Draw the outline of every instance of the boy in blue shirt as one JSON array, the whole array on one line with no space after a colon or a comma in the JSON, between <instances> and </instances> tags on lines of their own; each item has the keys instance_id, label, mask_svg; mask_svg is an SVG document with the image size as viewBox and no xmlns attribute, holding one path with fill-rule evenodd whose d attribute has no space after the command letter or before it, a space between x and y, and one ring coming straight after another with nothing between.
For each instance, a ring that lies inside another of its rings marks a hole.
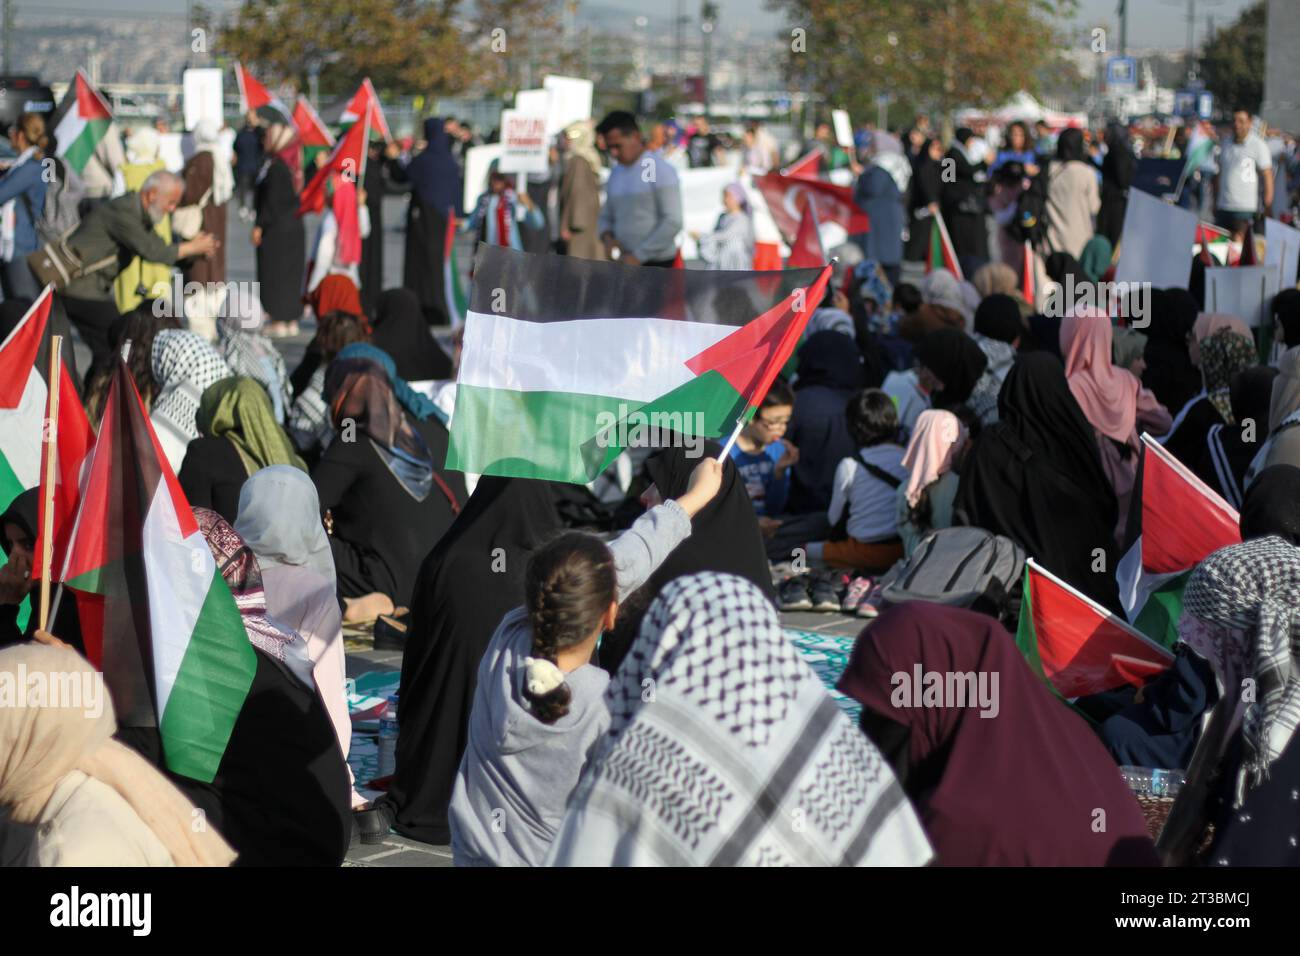
<instances>
[{"instance_id":1,"label":"boy in blue shirt","mask_svg":"<svg viewBox=\"0 0 1300 956\"><path fill-rule=\"evenodd\" d=\"M793 396L789 387L778 378L768 391L753 419L740 433L730 455L746 487L757 516L773 517L783 513L788 498L790 471L798 460L798 449L783 437L790 421L793 409Z\"/></svg>"}]
</instances>

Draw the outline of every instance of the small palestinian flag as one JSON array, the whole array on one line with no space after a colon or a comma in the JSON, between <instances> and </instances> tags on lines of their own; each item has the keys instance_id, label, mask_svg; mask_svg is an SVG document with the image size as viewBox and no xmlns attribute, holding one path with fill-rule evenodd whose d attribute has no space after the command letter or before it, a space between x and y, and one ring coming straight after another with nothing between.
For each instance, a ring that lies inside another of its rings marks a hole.
<instances>
[{"instance_id":1,"label":"small palestinian flag","mask_svg":"<svg viewBox=\"0 0 1300 956\"><path fill-rule=\"evenodd\" d=\"M721 438L751 416L793 348L829 282L830 268L749 273L641 268L568 257L524 254L502 246L478 245L446 467L462 471L583 483L593 480L625 447L653 446L670 431L705 438Z\"/></svg>"},{"instance_id":2,"label":"small palestinian flag","mask_svg":"<svg viewBox=\"0 0 1300 956\"><path fill-rule=\"evenodd\" d=\"M80 175L84 174L86 166L113 123L113 115L107 101L91 84L83 70L78 69L73 82L52 119L57 146L56 154Z\"/></svg>"},{"instance_id":3,"label":"small palestinian flag","mask_svg":"<svg viewBox=\"0 0 1300 956\"><path fill-rule=\"evenodd\" d=\"M447 210L447 224L444 245L444 286L449 323L453 329L464 324L467 308L467 304L456 256L457 222L454 207Z\"/></svg>"},{"instance_id":4,"label":"small palestinian flag","mask_svg":"<svg viewBox=\"0 0 1300 956\"><path fill-rule=\"evenodd\" d=\"M0 347L0 513L7 509L17 495L44 482L44 451L51 432L46 429L50 391L48 380L51 340L49 317L53 296L51 287L47 287ZM66 363L60 365L58 428L55 467L53 569L60 568L78 503L81 469L94 437ZM43 554L40 530L45 525L45 494L39 497L36 555ZM26 627L31 605L25 601L20 610L18 624L20 630ZM33 578L41 577L40 561L32 569ZM69 352L74 344L66 338L61 347Z\"/></svg>"},{"instance_id":5,"label":"small palestinian flag","mask_svg":"<svg viewBox=\"0 0 1300 956\"><path fill-rule=\"evenodd\" d=\"M943 268L951 272L961 281L964 277L953 246L941 214L936 212L932 224L929 251L926 262L925 271L927 275L937 268Z\"/></svg>"},{"instance_id":6,"label":"small palestinian flag","mask_svg":"<svg viewBox=\"0 0 1300 956\"><path fill-rule=\"evenodd\" d=\"M1029 663L1063 698L1072 699L1110 690L1128 684L1139 687L1174 663L1173 652L1142 635L1136 629L1030 559L1026 567L1020 621L1015 640Z\"/></svg>"},{"instance_id":7,"label":"small palestinian flag","mask_svg":"<svg viewBox=\"0 0 1300 956\"><path fill-rule=\"evenodd\" d=\"M1200 561L1217 549L1241 542L1238 513L1159 443L1144 432L1137 479L1134 486L1127 538L1130 544L1116 571L1121 601L1129 621L1145 635L1166 647L1173 648L1177 640L1177 627L1182 609L1182 593L1190 573Z\"/></svg>"},{"instance_id":8,"label":"small palestinian flag","mask_svg":"<svg viewBox=\"0 0 1300 956\"><path fill-rule=\"evenodd\" d=\"M119 361L91 458L63 572L64 586L76 596L87 659L104 674L121 727L158 727L166 765L171 771L204 782L212 782L253 679L257 661L234 599L217 566L158 441L126 364Z\"/></svg>"},{"instance_id":9,"label":"small palestinian flag","mask_svg":"<svg viewBox=\"0 0 1300 956\"><path fill-rule=\"evenodd\" d=\"M243 110L256 112L261 119L268 123L275 123L295 126L294 114L279 98L274 95L247 70L240 63L235 62L235 73Z\"/></svg>"},{"instance_id":10,"label":"small palestinian flag","mask_svg":"<svg viewBox=\"0 0 1300 956\"><path fill-rule=\"evenodd\" d=\"M819 268L827 263L827 258L821 238L815 204L809 201L805 204L798 232L792 245L790 255L785 265L789 268Z\"/></svg>"},{"instance_id":11,"label":"small palestinian flag","mask_svg":"<svg viewBox=\"0 0 1300 956\"><path fill-rule=\"evenodd\" d=\"M336 144L329 157L302 191L297 215L301 216L309 212L320 212L325 206L327 195L327 183L332 175L339 174L358 184L363 183L368 152L368 138L370 114L368 109L363 123L354 123Z\"/></svg>"},{"instance_id":12,"label":"small palestinian flag","mask_svg":"<svg viewBox=\"0 0 1300 956\"><path fill-rule=\"evenodd\" d=\"M299 134L299 141L303 151L303 164L307 167L314 165L315 157L333 148L335 144L335 139L308 100L300 95L295 102L293 118Z\"/></svg>"},{"instance_id":13,"label":"small palestinian flag","mask_svg":"<svg viewBox=\"0 0 1300 956\"><path fill-rule=\"evenodd\" d=\"M1205 222L1199 222L1195 233L1194 246L1205 265L1229 265L1231 256L1231 234L1227 231Z\"/></svg>"},{"instance_id":14,"label":"small palestinian flag","mask_svg":"<svg viewBox=\"0 0 1300 956\"><path fill-rule=\"evenodd\" d=\"M361 120L365 114L368 104L372 110L369 122L372 129L381 135L386 142L392 142L392 138L381 103L368 76L362 83L339 117L339 124L346 127Z\"/></svg>"}]
</instances>

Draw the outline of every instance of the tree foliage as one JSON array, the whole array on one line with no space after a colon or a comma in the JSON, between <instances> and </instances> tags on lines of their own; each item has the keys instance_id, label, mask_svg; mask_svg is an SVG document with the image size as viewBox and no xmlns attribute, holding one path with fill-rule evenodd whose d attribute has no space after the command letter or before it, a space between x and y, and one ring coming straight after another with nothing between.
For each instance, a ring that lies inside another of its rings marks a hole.
<instances>
[{"instance_id":1,"label":"tree foliage","mask_svg":"<svg viewBox=\"0 0 1300 956\"><path fill-rule=\"evenodd\" d=\"M1034 73L1056 55L1055 18L1073 12L1073 0L780 0L769 0L769 6L785 12L790 40L786 77L795 89L821 94L828 105L843 106L855 117L875 116L875 96L888 92L895 100L946 115L963 106L988 107L997 105L1022 88L1034 88Z\"/></svg>"},{"instance_id":2,"label":"tree foliage","mask_svg":"<svg viewBox=\"0 0 1300 956\"><path fill-rule=\"evenodd\" d=\"M1253 112L1258 112L1262 102L1265 66L1267 18L1265 1L1260 0L1255 5L1246 9L1235 23L1217 31L1213 40L1205 45L1201 58L1201 75L1208 89L1214 94L1218 106L1226 111L1242 105Z\"/></svg>"}]
</instances>

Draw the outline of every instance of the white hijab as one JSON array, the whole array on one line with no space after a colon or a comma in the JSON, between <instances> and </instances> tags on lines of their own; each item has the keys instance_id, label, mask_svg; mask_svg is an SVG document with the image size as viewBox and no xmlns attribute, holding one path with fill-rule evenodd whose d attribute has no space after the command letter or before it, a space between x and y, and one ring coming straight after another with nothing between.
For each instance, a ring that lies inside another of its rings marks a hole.
<instances>
[{"instance_id":1,"label":"white hijab","mask_svg":"<svg viewBox=\"0 0 1300 956\"><path fill-rule=\"evenodd\" d=\"M231 158L227 150L223 150L220 138L220 128L217 122L206 117L196 125L193 131L194 141L198 151L211 153L213 160L213 171L211 204L215 206L224 205L234 193L234 179Z\"/></svg>"}]
</instances>

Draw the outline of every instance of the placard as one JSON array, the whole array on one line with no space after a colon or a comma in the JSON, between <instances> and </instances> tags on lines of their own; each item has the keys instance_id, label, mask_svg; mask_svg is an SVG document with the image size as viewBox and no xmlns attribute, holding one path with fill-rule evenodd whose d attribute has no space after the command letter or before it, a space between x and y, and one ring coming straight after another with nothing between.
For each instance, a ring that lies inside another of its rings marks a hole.
<instances>
[{"instance_id":1,"label":"placard","mask_svg":"<svg viewBox=\"0 0 1300 956\"><path fill-rule=\"evenodd\" d=\"M855 145L852 128L848 112L841 109L832 110L833 127L838 144L845 149L853 150Z\"/></svg>"},{"instance_id":2,"label":"placard","mask_svg":"<svg viewBox=\"0 0 1300 956\"><path fill-rule=\"evenodd\" d=\"M500 158L504 149L499 142L472 147L466 151L463 198L463 208L467 214L471 212L480 195L486 190L488 171L492 163Z\"/></svg>"},{"instance_id":3,"label":"placard","mask_svg":"<svg viewBox=\"0 0 1300 956\"><path fill-rule=\"evenodd\" d=\"M1139 190L1130 189L1121 237L1119 262L1116 268L1115 282L1150 283L1153 288L1187 288L1191 272L1192 253L1198 221L1196 213L1173 205Z\"/></svg>"},{"instance_id":4,"label":"placard","mask_svg":"<svg viewBox=\"0 0 1300 956\"><path fill-rule=\"evenodd\" d=\"M550 139L547 134L547 117L543 114L523 113L517 110L503 110L501 114L501 138L502 152L498 167L499 171L505 173L544 173L549 167L549 147Z\"/></svg>"},{"instance_id":5,"label":"placard","mask_svg":"<svg viewBox=\"0 0 1300 956\"><path fill-rule=\"evenodd\" d=\"M572 122L591 119L594 85L591 80L564 76L546 76L543 81L545 90L549 92L550 96L548 115L548 134L553 135L561 131Z\"/></svg>"},{"instance_id":6,"label":"placard","mask_svg":"<svg viewBox=\"0 0 1300 956\"><path fill-rule=\"evenodd\" d=\"M1259 327L1265 319L1265 310L1277 292L1277 271L1265 265L1230 267L1210 267L1205 270L1205 311L1214 314L1225 314L1238 317L1253 329Z\"/></svg>"},{"instance_id":7,"label":"placard","mask_svg":"<svg viewBox=\"0 0 1300 956\"><path fill-rule=\"evenodd\" d=\"M191 131L205 118L215 121L219 127L223 124L223 70L216 68L196 68L183 71L183 112L185 129Z\"/></svg>"},{"instance_id":8,"label":"placard","mask_svg":"<svg viewBox=\"0 0 1300 956\"><path fill-rule=\"evenodd\" d=\"M1300 262L1300 231L1271 218L1265 220L1265 237L1266 243L1265 264L1276 270L1278 277L1278 290L1296 288L1298 266Z\"/></svg>"}]
</instances>

